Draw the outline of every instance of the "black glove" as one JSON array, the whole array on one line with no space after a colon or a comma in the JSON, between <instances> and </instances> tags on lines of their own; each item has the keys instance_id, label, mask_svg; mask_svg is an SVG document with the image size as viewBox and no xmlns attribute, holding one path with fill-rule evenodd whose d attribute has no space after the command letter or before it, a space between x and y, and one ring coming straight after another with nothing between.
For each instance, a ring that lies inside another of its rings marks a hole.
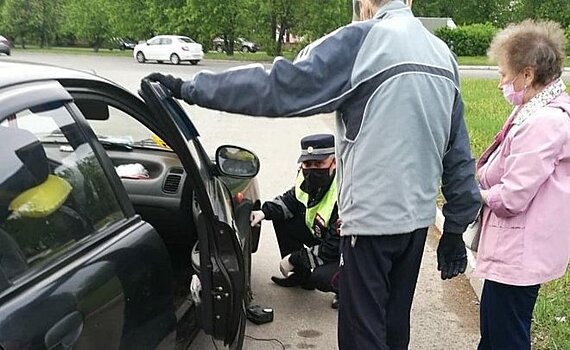
<instances>
[{"instance_id":1,"label":"black glove","mask_svg":"<svg viewBox=\"0 0 570 350\"><path fill-rule=\"evenodd\" d=\"M184 82L182 79L176 78L171 75L164 75L156 72L149 75L145 78L151 81L160 83L171 91L174 97L178 99L182 99L182 93L181 89Z\"/></svg>"},{"instance_id":2,"label":"black glove","mask_svg":"<svg viewBox=\"0 0 570 350\"><path fill-rule=\"evenodd\" d=\"M441 236L437 250L437 256L438 264L437 268L441 273L441 277L443 280L452 278L460 274L465 272L467 265L467 254L464 242L461 234L449 233L444 232Z\"/></svg>"}]
</instances>

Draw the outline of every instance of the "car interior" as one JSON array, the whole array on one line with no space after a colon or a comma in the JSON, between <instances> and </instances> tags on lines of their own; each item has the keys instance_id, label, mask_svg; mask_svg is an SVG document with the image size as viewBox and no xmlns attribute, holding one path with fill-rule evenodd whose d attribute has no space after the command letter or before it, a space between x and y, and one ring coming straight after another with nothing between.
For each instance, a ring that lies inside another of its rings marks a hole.
<instances>
[{"instance_id":1,"label":"car interior","mask_svg":"<svg viewBox=\"0 0 570 350\"><path fill-rule=\"evenodd\" d=\"M86 118L104 150L110 159L125 189L136 214L155 228L168 250L174 276L173 285L176 315L178 322L177 341L182 342L192 337L199 329L197 325L199 319L194 312L189 312L194 306L190 289L193 275L198 272L200 263L197 229L206 228L205 219L194 193L194 186L176 153L171 150L166 143L126 112L127 108L104 101L74 96L76 106ZM56 254L62 254L70 247L106 225L121 219L124 215L97 157L97 147L85 142L88 136L68 114L67 119L48 114L52 111L30 110L3 121L0 128L12 127L32 130L31 135L37 137L35 146L45 158L47 169L46 176L53 176L68 184L70 189L54 210L43 216L13 217L9 221L0 216L0 291L10 286L10 280L16 278L37 263ZM14 198L0 198L0 214L10 214L8 206ZM207 165L202 164L199 171L208 172ZM228 158L225 167L232 168L232 161ZM249 222L240 222L236 225L249 227ZM8 183L0 176L0 186ZM241 152L239 148L227 148L231 151ZM18 188L15 192L20 193L27 188ZM110 201L101 200L106 196L114 200ZM242 249L246 250L245 243L241 241ZM235 210L250 210L244 207ZM60 109L67 112L63 104Z\"/></svg>"},{"instance_id":2,"label":"car interior","mask_svg":"<svg viewBox=\"0 0 570 350\"><path fill-rule=\"evenodd\" d=\"M16 127L17 120L14 115L14 126L0 125L0 134L7 143L2 152L2 162L6 167L0 185L1 198L0 237L0 269L5 280L13 280L24 274L31 267L65 252L72 242L77 242L95 231L96 227L106 221L105 216L109 215L118 218L113 212L119 212L119 208L110 203L102 210L91 210L87 213L84 205L79 205L78 197L95 193L84 190L96 176L84 181L80 184L75 182L77 170L69 172L64 170L63 159L54 158L32 132ZM99 186L98 191L102 195L103 187ZM84 198L87 203L90 198Z\"/></svg>"},{"instance_id":3,"label":"car interior","mask_svg":"<svg viewBox=\"0 0 570 350\"><path fill-rule=\"evenodd\" d=\"M87 119L107 153L119 175L135 211L145 221L151 224L162 238L169 252L175 277L175 305L180 312L189 307L189 289L191 277L195 272L191 262L191 252L197 241L197 235L194 217L198 215L191 183L177 155L169 149L167 145L143 125L119 108L97 100L76 98L75 103ZM136 137L136 141L126 139L114 130L109 130L109 123L121 125L129 125L129 129L148 133Z\"/></svg>"},{"instance_id":4,"label":"car interior","mask_svg":"<svg viewBox=\"0 0 570 350\"><path fill-rule=\"evenodd\" d=\"M78 124L52 120L53 131L37 142L35 147L44 157L50 174L58 177L70 184L71 190L63 203L49 215L35 217L13 216L8 220L4 220L9 213L8 206L14 198L2 198L2 214L6 214L0 221L0 272L1 276L0 291L9 286L9 281L28 270L30 266L40 262L55 250L60 250L62 254L71 242L77 242L103 226L106 221L103 216L122 216L121 208L112 201L103 201L95 197L104 195L104 191L112 191L100 165L97 174L102 180L98 183L93 168L85 169L91 160L98 165L93 149L87 144ZM187 317L192 304L190 297L190 281L194 271L191 260L191 252L198 240L193 215L198 215L191 184L176 154L155 142L147 141L139 146L125 144L110 138L100 138L101 143L117 170L121 166L138 164L137 170L144 169L144 175L126 170L120 177L136 213L153 226L163 240L169 252L174 276L175 305L180 324L185 316L185 332L198 327L188 327L188 322L197 322L193 317ZM86 100L78 102L78 106L91 119L102 122L110 118L108 106ZM2 123L1 128L9 127L9 123L18 124L18 118L33 117L31 124L38 124L43 111L26 111L24 116L14 116L13 121ZM15 135L14 130L26 131L15 126L7 135ZM27 189L20 186L13 197ZM3 186L10 185L9 181L0 180ZM13 150L1 154L15 154ZM56 126L56 122L61 122L60 128ZM109 192L109 197L117 198ZM184 336L182 331L178 336Z\"/></svg>"}]
</instances>

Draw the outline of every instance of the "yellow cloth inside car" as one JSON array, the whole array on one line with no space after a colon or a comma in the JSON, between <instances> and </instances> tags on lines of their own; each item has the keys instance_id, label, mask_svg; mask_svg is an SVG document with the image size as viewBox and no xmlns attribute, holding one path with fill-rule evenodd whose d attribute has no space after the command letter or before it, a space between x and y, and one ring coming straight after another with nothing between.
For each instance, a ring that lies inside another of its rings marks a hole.
<instances>
[{"instance_id":1,"label":"yellow cloth inside car","mask_svg":"<svg viewBox=\"0 0 570 350\"><path fill-rule=\"evenodd\" d=\"M33 218L39 218L47 216L55 211L65 202L71 191L72 187L67 181L59 177L50 174L47 179L42 183L23 192L14 199L9 205L9 209L18 215Z\"/></svg>"},{"instance_id":2,"label":"yellow cloth inside car","mask_svg":"<svg viewBox=\"0 0 570 350\"><path fill-rule=\"evenodd\" d=\"M166 149L171 150L171 148L158 136L154 134L151 137L151 138L158 146Z\"/></svg>"}]
</instances>

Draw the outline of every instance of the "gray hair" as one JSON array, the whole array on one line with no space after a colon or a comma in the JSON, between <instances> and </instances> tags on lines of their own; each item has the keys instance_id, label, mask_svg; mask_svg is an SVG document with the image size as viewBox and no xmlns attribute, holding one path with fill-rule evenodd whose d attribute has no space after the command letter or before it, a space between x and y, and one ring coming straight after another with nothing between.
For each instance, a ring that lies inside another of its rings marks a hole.
<instances>
[{"instance_id":1,"label":"gray hair","mask_svg":"<svg viewBox=\"0 0 570 350\"><path fill-rule=\"evenodd\" d=\"M378 7L378 8L385 5L386 4L394 0L369 0L373 5ZM407 1L403 0L404 3L407 3L405 2Z\"/></svg>"},{"instance_id":2,"label":"gray hair","mask_svg":"<svg viewBox=\"0 0 570 350\"><path fill-rule=\"evenodd\" d=\"M519 72L528 67L532 67L535 71L535 76L533 84L545 85L560 76L562 72L563 62L565 55L565 38L564 31L558 23L551 21L542 21L526 20L518 24L511 24L497 34L491 43L488 53L489 58L499 63L507 66L515 72Z\"/></svg>"}]
</instances>

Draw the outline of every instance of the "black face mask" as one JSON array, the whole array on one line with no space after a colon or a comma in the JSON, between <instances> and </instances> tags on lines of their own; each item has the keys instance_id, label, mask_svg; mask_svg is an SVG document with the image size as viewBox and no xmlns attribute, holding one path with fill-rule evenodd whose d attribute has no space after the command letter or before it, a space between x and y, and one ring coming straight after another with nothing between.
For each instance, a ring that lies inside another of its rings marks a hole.
<instances>
[{"instance_id":1,"label":"black face mask","mask_svg":"<svg viewBox=\"0 0 570 350\"><path fill-rule=\"evenodd\" d=\"M305 179L301 186L302 190L309 194L310 197L321 196L324 194L330 185L334 176L334 170L332 175L330 172L330 168L324 169L302 169L303 175Z\"/></svg>"}]
</instances>

